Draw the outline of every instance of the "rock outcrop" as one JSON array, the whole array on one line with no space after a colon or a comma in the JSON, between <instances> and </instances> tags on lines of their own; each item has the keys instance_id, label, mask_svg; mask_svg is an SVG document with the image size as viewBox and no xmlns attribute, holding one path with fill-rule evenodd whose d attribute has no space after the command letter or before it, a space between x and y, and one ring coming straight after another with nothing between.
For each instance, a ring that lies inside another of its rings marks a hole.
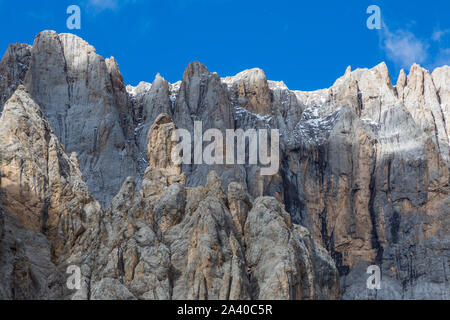
<instances>
[{"instance_id":1,"label":"rock outcrop","mask_svg":"<svg viewBox=\"0 0 450 320\"><path fill-rule=\"evenodd\" d=\"M446 298L448 294L447 267L449 256L448 238L449 200L448 146L448 139L444 133L443 116L437 109L437 91L427 71L413 65L409 77L400 80L399 88L392 86L386 66L382 64L372 69L349 71L329 89L312 93L302 93L300 103L306 106L301 119L293 131L282 135L287 137L284 162L281 170L285 187L286 208L296 221L308 228L316 240L321 241L333 257L340 272L344 298L391 298L395 299L434 298ZM376 292L367 290L363 280L366 267L372 263L382 267L385 288ZM431 261L437 267L427 272L425 266ZM416 77L426 77L426 88L417 86L423 82ZM409 111L419 107L423 109L423 113Z\"/></svg>"},{"instance_id":2,"label":"rock outcrop","mask_svg":"<svg viewBox=\"0 0 450 320\"><path fill-rule=\"evenodd\" d=\"M239 106L253 113L265 116L271 114L270 110L271 104L271 95L268 82L264 72L260 69L250 69L242 72L233 77L228 77L221 80L230 87L232 94L231 99Z\"/></svg>"},{"instance_id":3,"label":"rock outcrop","mask_svg":"<svg viewBox=\"0 0 450 320\"><path fill-rule=\"evenodd\" d=\"M126 177L137 173L136 160L136 148L134 142L134 129L128 97L116 63L113 59L106 60L97 54L94 48L80 38L71 34L58 34L52 31L44 31L37 35L31 50L30 66L25 79L25 85L30 94L43 111L57 137L69 153L77 152L80 168L91 192L105 207L119 190Z\"/></svg>"},{"instance_id":4,"label":"rock outcrop","mask_svg":"<svg viewBox=\"0 0 450 320\"><path fill-rule=\"evenodd\" d=\"M437 68L433 71L432 76L433 82L437 91L438 101L439 101L445 125L445 129L447 134L448 139L450 140L450 87L448 79L450 78L450 66L444 66L440 68Z\"/></svg>"},{"instance_id":5,"label":"rock outcrop","mask_svg":"<svg viewBox=\"0 0 450 320\"><path fill-rule=\"evenodd\" d=\"M91 218L99 219L101 211L100 206L90 195L78 167L75 154L69 157L53 132L39 107L31 98L23 86L19 87L5 105L0 122L0 155L1 187L0 200L4 217L4 225L0 263L2 269L1 296L7 299L47 299L62 297L65 286L63 273L59 271L56 266L62 263L71 249L87 228Z\"/></svg>"},{"instance_id":6,"label":"rock outcrop","mask_svg":"<svg viewBox=\"0 0 450 320\"><path fill-rule=\"evenodd\" d=\"M170 94L169 83L158 74L152 84L140 83L134 90L129 89L132 100L135 122L137 123L136 130L136 140L140 152L146 157L147 138L150 131L151 127L158 116L163 113L170 115L172 114L172 103L170 99Z\"/></svg>"},{"instance_id":7,"label":"rock outcrop","mask_svg":"<svg viewBox=\"0 0 450 320\"><path fill-rule=\"evenodd\" d=\"M47 237L40 232L26 229L21 222L15 215L8 212L1 206L0 211L4 218L4 223L3 236L0 241L0 300L60 299L63 295L65 289L64 274L60 272L51 259L51 246Z\"/></svg>"},{"instance_id":8,"label":"rock outcrop","mask_svg":"<svg viewBox=\"0 0 450 320\"><path fill-rule=\"evenodd\" d=\"M24 79L29 67L31 54L31 46L24 44L20 44L16 43L9 46L0 62L0 113L3 109L3 105L12 95L19 85L23 84Z\"/></svg>"},{"instance_id":9,"label":"rock outcrop","mask_svg":"<svg viewBox=\"0 0 450 320\"><path fill-rule=\"evenodd\" d=\"M247 196L243 198L247 206L238 206L232 199L236 198L235 189L246 192L238 183L230 184L228 195L224 192L221 180L213 170L208 174L206 187L187 188L179 165L164 161L153 162L154 157L165 160L170 148L166 148L170 141L168 133L174 125L169 116L162 114L156 120L149 134L148 157L152 165L148 168L143 179L142 190L138 190L133 179L127 180L102 219L99 239L105 239L91 249L95 258L90 253L76 263L89 266L88 289L82 292L113 292L116 299L248 299L262 297L267 299L300 298L337 298L339 294L337 271L330 257L306 235L307 231L295 235L295 245L302 246L303 251L299 252L293 248L280 258L267 257L266 263L280 266L279 272L295 282L296 287L305 286L305 294L292 294L292 289L273 279L273 286L263 286L264 278L253 279L248 265L245 248L258 246L260 239L253 234L253 228L264 228L265 221L255 221L249 231L241 229L247 220L246 214L251 205ZM280 210L273 213L271 218L286 221L281 225L294 234L299 226L294 226L286 212ZM267 240L280 248L286 245L281 235L268 233ZM322 283L314 283L317 274L325 271L331 276ZM233 219L233 212L238 209L244 211L239 222ZM280 208L280 204L272 197L265 200ZM293 274L284 269L288 264L299 273ZM252 281L257 283L255 289L250 285ZM92 298L100 298L101 294L95 294ZM78 292L72 297L80 298ZM229 198L234 204L227 203Z\"/></svg>"},{"instance_id":10,"label":"rock outcrop","mask_svg":"<svg viewBox=\"0 0 450 320\"><path fill-rule=\"evenodd\" d=\"M292 91L282 82L268 81L261 69L247 70L233 77L221 78L198 62L189 63L180 82L170 84L158 74L152 84L142 82L136 87L126 87L114 58L102 59L88 43L73 35L44 31L37 36L33 46L16 44L9 47L0 64L0 276L0 298L9 299L429 299L449 299L450 223L449 147L450 69L447 65L431 73L415 64L407 74L402 70L394 87L385 63L370 69L347 70L330 88L311 92ZM190 164L175 162L172 155L178 143L173 139L176 128L186 129L193 135L195 121L202 121L201 135L208 129L278 129L280 133L280 170L272 176L262 176L258 164ZM368 265L378 265L382 271L381 290L369 290L366 286ZM66 285L68 266L79 268L81 275L80 288L72 291Z\"/></svg>"},{"instance_id":11,"label":"rock outcrop","mask_svg":"<svg viewBox=\"0 0 450 320\"><path fill-rule=\"evenodd\" d=\"M280 299L288 300L305 299L323 299L339 296L340 290L338 282L338 275L334 263L329 255L311 239L310 235L306 228L293 224L290 215L284 210L276 199L269 197L261 197L256 199L252 209L249 213L245 226L246 257L249 268L252 290L256 299L270 299L275 296Z\"/></svg>"},{"instance_id":12,"label":"rock outcrop","mask_svg":"<svg viewBox=\"0 0 450 320\"><path fill-rule=\"evenodd\" d=\"M171 162L171 137L175 126L170 117L164 113L158 116L149 133L147 157L150 163L142 180L142 189L138 189L135 180L129 176L105 212L91 196L82 180L76 156L68 157L44 115L22 85L7 102L0 122L1 156L1 202L1 249L0 259L3 279L0 294L5 299L249 299L254 298L277 299L324 298L335 299L340 296L337 271L330 257L307 235L307 231L291 223L290 218L275 198L256 199L254 210L244 188L238 183L231 183L227 195L217 174L213 171L209 173L205 187L187 188L180 164ZM267 219L289 233L288 250L281 256L266 255L262 265L257 252L268 244L260 242L260 234L277 248L284 248L286 239L283 235L265 230ZM69 266L79 267L81 274L80 288L76 290L66 287L67 276L65 272ZM252 217L266 214L264 209L257 207L260 200L276 208L264 221L251 221ZM265 279L263 269L277 267L280 278ZM315 277L325 271L331 277L316 283Z\"/></svg>"}]
</instances>

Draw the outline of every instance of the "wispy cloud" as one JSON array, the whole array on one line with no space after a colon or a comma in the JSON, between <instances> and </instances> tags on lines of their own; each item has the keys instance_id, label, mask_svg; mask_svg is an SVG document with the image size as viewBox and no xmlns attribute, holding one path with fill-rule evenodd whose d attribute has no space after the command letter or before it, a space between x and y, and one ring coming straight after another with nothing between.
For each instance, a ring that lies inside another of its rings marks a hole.
<instances>
[{"instance_id":1,"label":"wispy cloud","mask_svg":"<svg viewBox=\"0 0 450 320\"><path fill-rule=\"evenodd\" d=\"M109 10L110 11L116 11L124 7L129 4L135 3L138 0L87 0L86 7L89 9L91 9L96 13Z\"/></svg>"},{"instance_id":2,"label":"wispy cloud","mask_svg":"<svg viewBox=\"0 0 450 320\"><path fill-rule=\"evenodd\" d=\"M432 34L424 38L420 38L410 31L403 29L398 29L392 32L384 22L380 34L380 47L386 55L387 59L395 64L399 68L409 69L410 66L415 63L421 64L431 70L442 65L450 65L450 49L444 46L449 42L443 40L450 36L450 29L444 29L436 28Z\"/></svg>"},{"instance_id":3,"label":"wispy cloud","mask_svg":"<svg viewBox=\"0 0 450 320\"><path fill-rule=\"evenodd\" d=\"M89 0L87 4L88 7L94 8L100 10L98 11L109 10L114 10L118 8L119 2L118 0Z\"/></svg>"},{"instance_id":4,"label":"wispy cloud","mask_svg":"<svg viewBox=\"0 0 450 320\"><path fill-rule=\"evenodd\" d=\"M437 42L441 41L441 40L445 35L450 34L450 29L443 30L437 29L433 32L431 39L432 38L433 41L437 41Z\"/></svg>"},{"instance_id":5,"label":"wispy cloud","mask_svg":"<svg viewBox=\"0 0 450 320\"><path fill-rule=\"evenodd\" d=\"M393 32L390 31L388 27L384 24L381 33L381 46L390 60L402 68L407 68L414 63L423 63L427 61L428 57L428 51L429 46L427 42L417 38L414 34L408 31L400 29Z\"/></svg>"}]
</instances>

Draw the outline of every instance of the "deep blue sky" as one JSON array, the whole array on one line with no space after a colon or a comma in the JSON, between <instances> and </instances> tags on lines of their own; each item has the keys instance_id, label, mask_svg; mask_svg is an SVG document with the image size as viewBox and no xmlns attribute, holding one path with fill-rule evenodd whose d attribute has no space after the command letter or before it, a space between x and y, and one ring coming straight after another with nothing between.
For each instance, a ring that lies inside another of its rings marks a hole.
<instances>
[{"instance_id":1,"label":"deep blue sky","mask_svg":"<svg viewBox=\"0 0 450 320\"><path fill-rule=\"evenodd\" d=\"M262 68L270 80L283 80L291 89L310 90L328 87L344 72L347 66L358 67L371 67L382 61L387 62L393 81L402 67L408 69L413 60L430 69L443 64L450 64L450 0L421 1L413 0L389 0L312 1L260 0L256 1L232 0L127 0L33 1L29 0L15 1L0 0L0 51L4 52L10 43L21 42L32 44L36 34L45 29L75 33L93 45L99 54L105 57L114 56L118 62L126 83L135 85L142 81L152 82L157 71L172 83L181 79L184 69L190 61L198 60L206 65L210 71L216 71L222 76L233 75L245 69L256 67ZM370 30L366 27L367 7L373 4L380 6L384 24L382 30ZM71 3L81 7L81 30L68 30L66 26L66 9Z\"/></svg>"}]
</instances>

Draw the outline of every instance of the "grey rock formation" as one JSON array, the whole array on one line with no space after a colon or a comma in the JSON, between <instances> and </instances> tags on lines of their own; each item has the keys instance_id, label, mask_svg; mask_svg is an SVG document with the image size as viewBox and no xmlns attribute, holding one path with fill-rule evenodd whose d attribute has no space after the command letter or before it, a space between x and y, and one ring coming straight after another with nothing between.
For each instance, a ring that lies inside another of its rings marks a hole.
<instances>
[{"instance_id":1,"label":"grey rock formation","mask_svg":"<svg viewBox=\"0 0 450 320\"><path fill-rule=\"evenodd\" d=\"M0 212L0 241L2 240L4 233L5 218L5 214L3 210L4 210L3 207L1 207Z\"/></svg>"},{"instance_id":2,"label":"grey rock formation","mask_svg":"<svg viewBox=\"0 0 450 320\"><path fill-rule=\"evenodd\" d=\"M24 79L29 67L31 54L31 46L24 44L20 44L16 43L9 46L0 62L0 113L3 109L3 105L12 95L19 85L23 84Z\"/></svg>"},{"instance_id":3,"label":"grey rock formation","mask_svg":"<svg viewBox=\"0 0 450 320\"><path fill-rule=\"evenodd\" d=\"M449 161L449 139L446 128L446 118L444 118L449 116L443 113L444 109L441 107L440 98L438 94L440 90L444 91L445 87L437 89L433 81L431 74L416 64L412 66L406 81L406 85L403 89L403 97L399 97L403 102L405 106L413 118L415 123L432 138L433 142L437 147L443 160L444 160L448 166Z\"/></svg>"},{"instance_id":4,"label":"grey rock formation","mask_svg":"<svg viewBox=\"0 0 450 320\"><path fill-rule=\"evenodd\" d=\"M232 77L221 78L196 61L188 65L180 82L171 85L158 74L153 84L141 83L135 88L125 85L116 61L99 57L92 46L73 35L44 31L37 36L33 46L11 45L0 63L0 106L4 104L0 125L0 298L143 299L449 299L450 223L449 143L450 67L444 66L431 73L415 64L407 74L402 70L394 87L385 63L370 69L347 70L330 88L309 92L289 90L282 82L268 81L262 69L251 69ZM256 165L181 165L172 161L171 154L176 144L171 138L176 127L193 131L194 121L202 121L202 133L209 129L280 129L280 171L272 176L261 176ZM82 274L81 290L71 291L65 286L66 268L71 265L80 266ZM382 269L381 291L366 289L367 267L376 264Z\"/></svg>"},{"instance_id":5,"label":"grey rock formation","mask_svg":"<svg viewBox=\"0 0 450 320\"><path fill-rule=\"evenodd\" d=\"M450 85L448 80L450 76L450 66L444 66L440 68L437 68L433 71L432 76L433 82L437 91L437 95L440 105L443 117L443 120L445 124L445 128L447 136L450 141ZM446 139L441 138L442 141Z\"/></svg>"},{"instance_id":6,"label":"grey rock formation","mask_svg":"<svg viewBox=\"0 0 450 320\"><path fill-rule=\"evenodd\" d=\"M201 135L207 130L212 128L220 130L225 137L225 129L235 129L231 100L226 87L216 73L210 73L206 67L197 61L189 64L184 72L182 81L174 104L173 115L174 122L177 128L185 129L194 133L194 121L200 121L202 125ZM205 184L207 175L211 170L215 170L224 183L224 188L232 181L245 182L245 171L241 165L210 165L202 164L183 165L182 169L186 176L187 186L196 186ZM208 144L204 142L203 147ZM195 163L192 159L191 163Z\"/></svg>"},{"instance_id":7,"label":"grey rock formation","mask_svg":"<svg viewBox=\"0 0 450 320\"><path fill-rule=\"evenodd\" d=\"M93 286L92 290L91 299L94 300L137 300L133 295L125 286L121 284L119 280L110 278L104 278Z\"/></svg>"},{"instance_id":8,"label":"grey rock formation","mask_svg":"<svg viewBox=\"0 0 450 320\"><path fill-rule=\"evenodd\" d=\"M2 174L1 183L1 200L5 208L17 216L25 228L41 232L48 236L54 246L53 250L57 256L75 242L76 238L85 230L84 220L88 218L92 211L99 210L99 205L90 195L79 170L77 158L74 153L70 158L50 127L39 107L31 98L22 85L17 90L5 105L3 113L0 119L0 138L3 142L0 147L1 169Z\"/></svg>"},{"instance_id":9,"label":"grey rock formation","mask_svg":"<svg viewBox=\"0 0 450 320\"><path fill-rule=\"evenodd\" d=\"M350 70L329 89L311 93L302 93L297 96L305 107L300 121L292 132L282 135L289 137L281 171L285 188L286 209L297 221L311 230L313 237L324 244L335 260L340 273L344 298L394 298L407 299L448 297L448 267L449 252L448 241L449 202L448 149L448 139L443 128L443 117L438 108L437 91L430 79L428 72L414 65L407 79L400 77L398 88L392 86L386 66L382 64L370 70ZM373 263L382 267L385 288L376 292L365 289L365 268ZM431 261L435 261L436 268L427 271L425 267ZM415 108L423 108L423 113L411 112Z\"/></svg>"},{"instance_id":10,"label":"grey rock formation","mask_svg":"<svg viewBox=\"0 0 450 320\"><path fill-rule=\"evenodd\" d=\"M87 228L86 224L90 217L99 215L100 206L89 194L76 162L76 156L68 157L39 108L30 97L23 86L19 87L5 105L0 124L1 191L0 195L1 209L4 220L3 236L0 240L0 264L2 280L0 287L0 296L5 299L52 299L61 298L65 291L64 271L60 271L56 266L60 264L79 237Z\"/></svg>"},{"instance_id":11,"label":"grey rock formation","mask_svg":"<svg viewBox=\"0 0 450 320\"><path fill-rule=\"evenodd\" d=\"M196 204L188 198L193 195L189 191L187 203L193 203L182 222L168 231L166 235L167 242L170 246L171 257L174 273L173 299L249 299L250 295L246 271L244 254L237 238L234 224L228 209L225 204L221 188L221 181L213 171L208 176L208 182L205 189L201 188L195 196L199 200Z\"/></svg>"},{"instance_id":12,"label":"grey rock formation","mask_svg":"<svg viewBox=\"0 0 450 320\"><path fill-rule=\"evenodd\" d=\"M290 215L284 210L276 199L269 197L261 197L256 199L246 221L245 228L246 256L254 298L265 300L275 297L285 300L328 298L339 297L340 293L337 270L329 255L312 241L306 228L292 224Z\"/></svg>"},{"instance_id":13,"label":"grey rock formation","mask_svg":"<svg viewBox=\"0 0 450 320\"><path fill-rule=\"evenodd\" d=\"M222 81L230 87L232 94L232 99L241 107L251 112L265 116L270 114L271 100L271 95L268 82L267 81L265 73L260 69L250 69L242 72L233 77L222 78Z\"/></svg>"},{"instance_id":14,"label":"grey rock formation","mask_svg":"<svg viewBox=\"0 0 450 320\"><path fill-rule=\"evenodd\" d=\"M4 300L59 299L63 296L64 286L64 277L51 260L51 246L46 236L39 232L24 228L19 219L5 211L4 234L0 242L0 299Z\"/></svg>"},{"instance_id":15,"label":"grey rock formation","mask_svg":"<svg viewBox=\"0 0 450 320\"><path fill-rule=\"evenodd\" d=\"M146 149L148 140L147 138L151 127L158 116L162 113L172 115L172 103L170 100L170 96L169 83L158 74L152 84L140 83L138 87L129 90L132 99L134 114L134 119L137 124L136 131L136 139L140 152L146 156Z\"/></svg>"},{"instance_id":16,"label":"grey rock formation","mask_svg":"<svg viewBox=\"0 0 450 320\"><path fill-rule=\"evenodd\" d=\"M134 143L133 126L126 90L114 59L105 60L97 54L94 48L81 39L71 34L58 34L52 31L45 31L36 36L31 53L30 67L26 76L25 84L33 99L39 104L51 125L56 135L69 153L77 152L80 166L91 193L104 205L107 205L116 193L127 176L136 175L136 148Z\"/></svg>"},{"instance_id":17,"label":"grey rock formation","mask_svg":"<svg viewBox=\"0 0 450 320\"><path fill-rule=\"evenodd\" d=\"M246 215L252 205L242 186L231 182L227 196L217 173L209 172L206 187L186 188L180 165L169 161L171 132L175 127L167 114L158 116L149 134L148 157L152 165L145 172L141 191L132 177L128 178L105 213L89 194L79 171L76 156L68 157L38 106L21 85L6 104L0 123L0 140L8 143L0 148L2 159L2 202L6 204L6 222L0 244L2 248L0 257L3 281L0 287L2 297L9 299L52 299L59 298L82 299L246 299L264 297L268 299L297 298L339 298L337 272L331 258L308 237L305 230L292 224L288 215L274 198L262 198L258 201L269 202L278 209L270 214L270 219L274 218L294 235L293 249L287 251L280 262L266 256L267 267L258 263L255 270L281 264L292 267L298 273L285 275L296 281L297 290L303 290L302 294L289 296L282 282L278 287L262 285L270 280L258 278L262 286L252 289L245 248L258 248L260 239L252 233L264 234L267 240L277 248L285 247L285 239L281 234L266 231L265 221L245 222L254 215L266 214L258 208ZM81 271L81 288L76 291L67 289L65 271L68 266L78 266ZM313 280L323 272L331 277ZM237 203L242 200L246 206Z\"/></svg>"}]
</instances>

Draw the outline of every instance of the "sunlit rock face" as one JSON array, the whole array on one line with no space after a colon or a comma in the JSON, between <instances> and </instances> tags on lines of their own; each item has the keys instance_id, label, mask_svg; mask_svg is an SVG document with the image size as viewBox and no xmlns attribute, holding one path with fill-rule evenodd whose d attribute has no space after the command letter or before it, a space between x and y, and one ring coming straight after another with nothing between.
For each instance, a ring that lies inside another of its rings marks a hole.
<instances>
[{"instance_id":1,"label":"sunlit rock face","mask_svg":"<svg viewBox=\"0 0 450 320\"><path fill-rule=\"evenodd\" d=\"M222 78L198 62L189 63L180 82L171 84L158 74L152 84L143 82L136 87L126 86L115 58L104 59L85 41L73 35L44 31L37 36L32 46L16 44L9 47L0 63L0 234L0 298L9 299L399 299L449 299L450 218L449 149L450 67L444 66L430 72L414 64L408 73L402 71L394 87L385 63L370 69L347 70L330 88L309 92L289 90L283 82L269 81L261 69L246 70L234 76ZM193 132L194 121L202 121L203 133L208 129L278 129L280 133L280 170L274 175L262 176L257 165L179 164L170 159L176 144L171 138L178 127ZM381 290L371 290L366 287L369 265L378 265L382 272ZM70 290L66 285L68 266L79 266L82 275L80 290Z\"/></svg>"},{"instance_id":2,"label":"sunlit rock face","mask_svg":"<svg viewBox=\"0 0 450 320\"><path fill-rule=\"evenodd\" d=\"M78 241L83 241L85 232L93 223L91 219L98 221L101 215L101 207L90 195L79 168L76 154L68 155L51 128L43 113L23 86L19 86L17 90L6 103L0 121L0 154L1 186L0 201L2 236L0 240L0 264L2 280L0 286L0 297L6 299L51 299L63 297L65 290L64 270L59 269L64 263Z\"/></svg>"},{"instance_id":3,"label":"sunlit rock face","mask_svg":"<svg viewBox=\"0 0 450 320\"><path fill-rule=\"evenodd\" d=\"M437 104L439 91L434 85L427 71L415 65L407 78L400 77L398 87L392 86L385 64L381 64L370 70L350 70L329 89L312 93L302 93L298 95L305 106L302 117L287 140L282 175L286 187L285 192L286 208L297 222L308 227L316 239L321 241L333 257L339 270L344 298L448 298L448 258L449 188L448 137L445 131L445 116ZM363 281L366 267L374 263L382 267L384 289L374 293L366 288ZM428 267L431 261L435 267L431 271Z\"/></svg>"},{"instance_id":4,"label":"sunlit rock face","mask_svg":"<svg viewBox=\"0 0 450 320\"><path fill-rule=\"evenodd\" d=\"M128 96L117 65L113 59L106 59L96 54L95 49L83 40L71 34L58 34L52 31L44 31L37 35L31 50L30 66L25 79L25 86L36 103L40 105L54 132L69 153L77 152L81 170L92 194L105 206L110 202L127 176L137 175L136 159L137 151L134 142L134 129Z\"/></svg>"}]
</instances>

